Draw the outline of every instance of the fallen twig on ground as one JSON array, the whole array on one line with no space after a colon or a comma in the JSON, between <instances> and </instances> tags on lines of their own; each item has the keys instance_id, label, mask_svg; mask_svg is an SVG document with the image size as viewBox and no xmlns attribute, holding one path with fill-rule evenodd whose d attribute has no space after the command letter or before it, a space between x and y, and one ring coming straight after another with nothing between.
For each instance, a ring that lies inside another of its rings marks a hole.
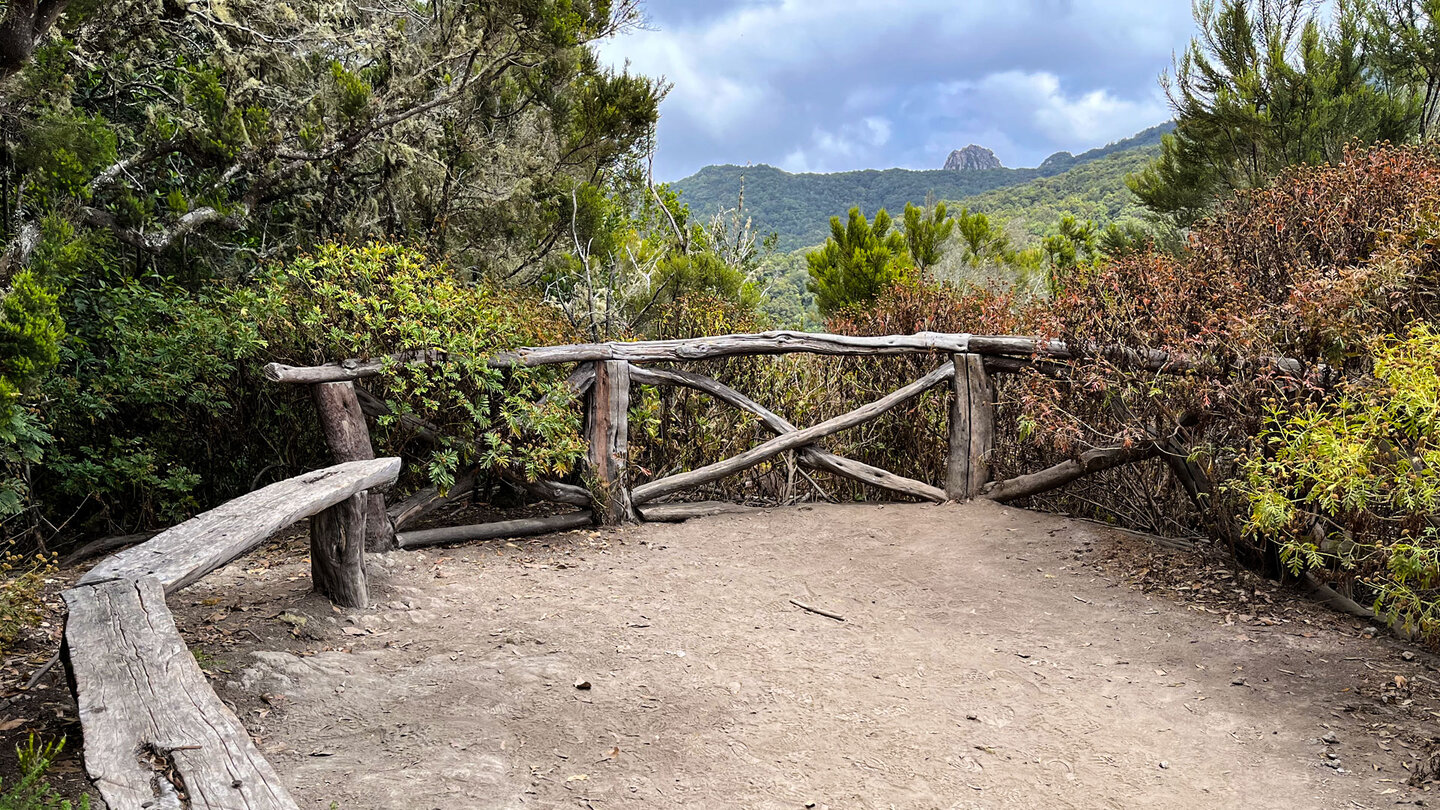
<instances>
[{"instance_id":1,"label":"fallen twig on ground","mask_svg":"<svg viewBox=\"0 0 1440 810\"><path fill-rule=\"evenodd\" d=\"M794 599L789 599L790 603L806 611L830 618L842 622L846 621L844 617L835 613L813 607L800 602Z\"/></svg>"}]
</instances>

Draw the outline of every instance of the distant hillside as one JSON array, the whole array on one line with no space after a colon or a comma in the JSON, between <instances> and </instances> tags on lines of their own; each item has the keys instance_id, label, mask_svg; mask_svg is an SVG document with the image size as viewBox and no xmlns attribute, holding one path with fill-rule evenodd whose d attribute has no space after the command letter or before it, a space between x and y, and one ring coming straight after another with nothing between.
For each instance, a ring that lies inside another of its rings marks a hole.
<instances>
[{"instance_id":1,"label":"distant hillside","mask_svg":"<svg viewBox=\"0 0 1440 810\"><path fill-rule=\"evenodd\" d=\"M957 209L962 206L1000 218L1022 228L1026 234L1035 237L1044 236L1066 214L1106 224L1141 217L1143 210L1124 183L1126 175L1140 171L1159 155L1159 145L1149 145L1115 152L1099 159L1083 162L1060 174L991 190L972 197L947 201Z\"/></svg>"},{"instance_id":2,"label":"distant hillside","mask_svg":"<svg viewBox=\"0 0 1440 810\"><path fill-rule=\"evenodd\" d=\"M672 185L681 192L681 199L697 216L706 217L737 204L743 183L746 210L760 231L779 234L778 250L787 251L822 243L828 234L829 217L843 214L856 204L869 216L882 207L898 213L907 202L922 203L929 195L942 200L967 201L971 198L1067 173L1114 155L1154 147L1173 126L1169 123L1148 129L1136 136L1074 156L1066 152L1055 153L1037 168L974 170L970 171L885 169L825 174L792 174L770 166L709 166ZM1001 196L990 201L997 209L1005 204ZM1066 192L1085 198L1078 188ZM1036 193L1052 194L1053 189Z\"/></svg>"}]
</instances>

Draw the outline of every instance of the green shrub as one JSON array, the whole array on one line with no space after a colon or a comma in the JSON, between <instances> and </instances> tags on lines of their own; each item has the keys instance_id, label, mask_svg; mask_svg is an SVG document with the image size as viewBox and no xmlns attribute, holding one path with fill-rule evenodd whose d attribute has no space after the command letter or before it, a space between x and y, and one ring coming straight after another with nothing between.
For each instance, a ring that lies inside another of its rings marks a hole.
<instances>
[{"instance_id":1,"label":"green shrub","mask_svg":"<svg viewBox=\"0 0 1440 810\"><path fill-rule=\"evenodd\" d=\"M14 406L0 411L0 525L8 536L14 537L22 533L21 520L29 500L30 482L34 468L43 458L45 449L53 440L44 423L33 410Z\"/></svg>"},{"instance_id":2,"label":"green shrub","mask_svg":"<svg viewBox=\"0 0 1440 810\"><path fill-rule=\"evenodd\" d=\"M1257 449L1248 459L1236 487L1251 507L1244 523L1249 534L1277 539L1281 557L1294 573L1329 570L1340 578L1359 577L1375 594L1375 609L1415 631L1434 637L1440 630L1440 536L1434 516L1440 508L1440 333L1433 324L1416 324L1405 338L1382 341L1374 352L1374 378L1359 381L1328 402L1272 409Z\"/></svg>"},{"instance_id":3,"label":"green shrub","mask_svg":"<svg viewBox=\"0 0 1440 810\"><path fill-rule=\"evenodd\" d=\"M55 298L32 272L22 271L9 280L9 289L0 298L0 410L10 407L21 392L29 387L39 376L53 367L58 359L58 344L64 332Z\"/></svg>"},{"instance_id":4,"label":"green shrub","mask_svg":"<svg viewBox=\"0 0 1440 810\"><path fill-rule=\"evenodd\" d=\"M585 455L580 433L580 412L561 389L563 374L556 367L493 369L487 362L495 353L523 346L569 342L570 336L551 309L524 293L461 281L444 263L433 262L418 251L393 244L373 243L361 246L325 245L263 276L255 292L237 296L231 304L242 314L254 312L274 358L304 364L432 351L437 361L423 364L388 362L378 379L363 382L386 401L393 414L379 420L391 451L412 438L400 420L410 416L428 423L442 441L421 455L433 483L446 488L459 468L477 465L489 470L507 469L533 477L569 475Z\"/></svg>"},{"instance_id":5,"label":"green shrub","mask_svg":"<svg viewBox=\"0 0 1440 810\"><path fill-rule=\"evenodd\" d=\"M64 747L64 739L39 745L32 733L24 746L17 746L19 770L19 779L9 786L0 785L0 810L87 810L90 806L88 796L82 796L78 804L63 799L45 779L47 772Z\"/></svg>"},{"instance_id":6,"label":"green shrub","mask_svg":"<svg viewBox=\"0 0 1440 810\"><path fill-rule=\"evenodd\" d=\"M13 521L24 509L29 496L30 467L39 461L50 436L34 413L22 406L21 399L57 362L64 329L56 299L35 274L27 270L15 274L9 281L9 289L0 294L0 524L6 536L14 536L17 530Z\"/></svg>"},{"instance_id":7,"label":"green shrub","mask_svg":"<svg viewBox=\"0 0 1440 810\"><path fill-rule=\"evenodd\" d=\"M876 214L872 224L857 207L851 207L847 224L837 216L830 219L831 236L820 248L806 254L810 279L809 288L815 295L816 304L822 315L829 315L848 307L869 305L888 287L910 274L911 265L904 233L891 230L892 220L883 207Z\"/></svg>"},{"instance_id":8,"label":"green shrub","mask_svg":"<svg viewBox=\"0 0 1440 810\"><path fill-rule=\"evenodd\" d=\"M271 360L305 365L420 350L447 352L448 360L427 366L394 365L364 384L389 403L397 416L383 418L375 437L377 453L403 455L429 470L429 479L446 486L458 467L479 465L537 476L564 476L584 454L578 431L580 412L562 397L551 397L553 407L537 405L563 378L562 369L490 369L485 360L495 352L528 345L570 342L570 336L546 307L530 296L461 281L451 269L413 250L387 243L359 246L330 245L263 269L253 280L209 284L201 294L155 278L75 288L66 296L66 319L75 325L61 348L59 368L38 391L43 406L0 430L28 431L29 444L11 443L12 456L29 447L29 478L20 462L6 464L0 508L21 508L3 492L25 489L44 498L36 507L54 526L71 519L71 530L124 532L170 525L265 482L329 464L307 387L278 385L262 377L262 367ZM437 448L421 442L398 421L401 414L429 421L445 439Z\"/></svg>"},{"instance_id":9,"label":"green shrub","mask_svg":"<svg viewBox=\"0 0 1440 810\"><path fill-rule=\"evenodd\" d=\"M34 490L45 498L44 508L56 526L78 510L82 514L71 526L99 531L130 531L176 523L206 505L248 489L257 471L283 453L287 463L300 456L295 437L286 436L275 418L287 402L264 389L257 373L266 343L253 322L231 306L234 293L222 286L200 295L165 281L151 279L73 289L66 298L66 320L72 325L68 339L62 344L60 366L39 391L45 428L55 439L37 472Z\"/></svg>"}]
</instances>

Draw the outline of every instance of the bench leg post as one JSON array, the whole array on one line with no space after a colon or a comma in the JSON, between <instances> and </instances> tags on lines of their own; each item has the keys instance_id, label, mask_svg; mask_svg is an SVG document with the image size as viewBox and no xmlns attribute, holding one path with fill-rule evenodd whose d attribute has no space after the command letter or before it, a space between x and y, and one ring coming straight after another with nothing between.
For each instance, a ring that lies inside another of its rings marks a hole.
<instances>
[{"instance_id":1,"label":"bench leg post","mask_svg":"<svg viewBox=\"0 0 1440 810\"><path fill-rule=\"evenodd\" d=\"M353 382L318 383L312 386L313 396L326 441L337 462L374 459L375 455L367 422L363 414ZM386 514L385 498L383 493L376 491L369 494L366 509L366 530L365 545L368 550L379 553L396 549L394 530Z\"/></svg>"},{"instance_id":2,"label":"bench leg post","mask_svg":"<svg viewBox=\"0 0 1440 810\"><path fill-rule=\"evenodd\" d=\"M315 591L326 597L339 607L364 608L368 606L368 591L365 567L365 537L367 494L362 491L311 518L311 558L312 580Z\"/></svg>"}]
</instances>

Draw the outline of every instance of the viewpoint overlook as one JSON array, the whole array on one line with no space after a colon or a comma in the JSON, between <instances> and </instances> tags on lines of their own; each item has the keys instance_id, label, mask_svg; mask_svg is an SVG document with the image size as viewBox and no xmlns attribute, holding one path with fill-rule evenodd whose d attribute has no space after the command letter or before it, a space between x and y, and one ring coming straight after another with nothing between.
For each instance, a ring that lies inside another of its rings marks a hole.
<instances>
[{"instance_id":1,"label":"viewpoint overlook","mask_svg":"<svg viewBox=\"0 0 1440 810\"><path fill-rule=\"evenodd\" d=\"M328 0L0 1L0 810L644 810L682 806L785 810L1422 807L1440 788L1440 0L1003 2Z\"/></svg>"}]
</instances>

